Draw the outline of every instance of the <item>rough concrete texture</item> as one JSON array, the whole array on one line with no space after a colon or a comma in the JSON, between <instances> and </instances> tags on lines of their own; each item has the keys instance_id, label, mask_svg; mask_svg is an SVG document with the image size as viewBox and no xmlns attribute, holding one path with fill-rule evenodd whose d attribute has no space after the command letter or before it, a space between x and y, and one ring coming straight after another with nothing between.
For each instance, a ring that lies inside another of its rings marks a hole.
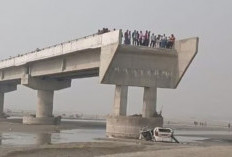
<instances>
[{"instance_id":1,"label":"rough concrete texture","mask_svg":"<svg viewBox=\"0 0 232 157\"><path fill-rule=\"evenodd\" d=\"M38 125L52 125L59 124L61 119L59 118L61 117L53 117L53 105L54 91L44 90L38 90L37 93L37 104L36 115L34 116L27 116L23 117L23 124Z\"/></svg>"},{"instance_id":2,"label":"rough concrete texture","mask_svg":"<svg viewBox=\"0 0 232 157\"><path fill-rule=\"evenodd\" d=\"M157 92L157 88L155 87L145 87L144 89L143 104L143 108L142 117L147 118L154 117L154 115L157 115L156 110L156 106Z\"/></svg>"},{"instance_id":3,"label":"rough concrete texture","mask_svg":"<svg viewBox=\"0 0 232 157\"><path fill-rule=\"evenodd\" d=\"M112 61L115 56L116 53L115 52L117 51L119 43L113 43L115 44L107 45L101 48L100 60L100 64L99 79L102 80L104 80L105 74L109 72L109 65L110 65ZM99 81L101 82L103 81Z\"/></svg>"},{"instance_id":4,"label":"rough concrete texture","mask_svg":"<svg viewBox=\"0 0 232 157\"><path fill-rule=\"evenodd\" d=\"M112 58L109 58L110 62L106 71L100 79L101 83L106 84L112 84L132 86L150 87L155 86L159 88L176 88L178 84L184 73L187 69L197 52L198 46L198 38L192 38L188 39L182 40L176 42L175 49L149 48L149 47L126 45L120 45L116 48L112 49L108 48L107 54L110 50ZM106 52L102 51L101 55L105 55ZM109 62L108 60L103 62Z\"/></svg>"},{"instance_id":5,"label":"rough concrete texture","mask_svg":"<svg viewBox=\"0 0 232 157\"><path fill-rule=\"evenodd\" d=\"M54 91L48 91L42 90L38 90L37 95L37 101L38 101L37 103L36 118L51 117L52 117L53 107L53 103Z\"/></svg>"},{"instance_id":6,"label":"rough concrete texture","mask_svg":"<svg viewBox=\"0 0 232 157\"><path fill-rule=\"evenodd\" d=\"M23 119L23 124L30 125L56 125L60 124L61 119L59 118L61 117L42 117L28 116L24 116Z\"/></svg>"},{"instance_id":7,"label":"rough concrete texture","mask_svg":"<svg viewBox=\"0 0 232 157\"><path fill-rule=\"evenodd\" d=\"M7 93L13 91L17 89L17 85L15 84L6 84L4 85L0 85L0 118L4 118L3 119L7 117L7 116L4 112L4 97L5 93Z\"/></svg>"},{"instance_id":8,"label":"rough concrete texture","mask_svg":"<svg viewBox=\"0 0 232 157\"><path fill-rule=\"evenodd\" d=\"M108 67L108 69L100 83L107 84L112 84L132 86L148 87L152 87L157 85L157 87L162 88L170 88L174 86L175 82L174 78L177 70L177 51L170 49L157 49L146 47L140 46L124 45L120 45L115 53L114 57ZM100 69L101 71L101 66Z\"/></svg>"},{"instance_id":9,"label":"rough concrete texture","mask_svg":"<svg viewBox=\"0 0 232 157\"><path fill-rule=\"evenodd\" d=\"M71 87L71 80L69 79L60 81L53 79L54 80L50 79L45 79L33 78L27 75L23 77L22 76L21 83L21 84L33 89L38 90L58 90L66 88Z\"/></svg>"},{"instance_id":10,"label":"rough concrete texture","mask_svg":"<svg viewBox=\"0 0 232 157\"><path fill-rule=\"evenodd\" d=\"M4 118L4 114L3 110L4 106L4 93L0 93L0 118Z\"/></svg>"},{"instance_id":11,"label":"rough concrete texture","mask_svg":"<svg viewBox=\"0 0 232 157\"><path fill-rule=\"evenodd\" d=\"M179 73L178 79L176 84L176 88L187 70L192 61L196 55L198 51L199 38L197 37L195 38L191 38L180 40L175 42L175 49L177 50L178 54L178 75Z\"/></svg>"},{"instance_id":12,"label":"rough concrete texture","mask_svg":"<svg viewBox=\"0 0 232 157\"><path fill-rule=\"evenodd\" d=\"M144 118L140 117L132 116L109 116L107 117L106 130L106 135L109 137L113 137L132 138L138 138L139 136L139 132L141 128L146 127L150 128L161 127L163 126L163 118L161 117Z\"/></svg>"},{"instance_id":13,"label":"rough concrete texture","mask_svg":"<svg viewBox=\"0 0 232 157\"><path fill-rule=\"evenodd\" d=\"M128 87L126 86L117 86L116 84L115 91L114 103L113 112L114 116L126 116L127 112L127 103Z\"/></svg>"}]
</instances>

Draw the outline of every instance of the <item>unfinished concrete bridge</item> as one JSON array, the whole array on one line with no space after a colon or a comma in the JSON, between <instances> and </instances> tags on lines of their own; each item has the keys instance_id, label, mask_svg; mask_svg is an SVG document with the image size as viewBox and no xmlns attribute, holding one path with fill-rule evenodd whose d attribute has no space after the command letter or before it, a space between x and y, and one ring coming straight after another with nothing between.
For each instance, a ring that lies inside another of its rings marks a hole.
<instances>
[{"instance_id":1,"label":"unfinished concrete bridge","mask_svg":"<svg viewBox=\"0 0 232 157\"><path fill-rule=\"evenodd\" d=\"M156 106L157 88L170 88L175 89L178 85L191 62L198 51L198 37L176 41L174 49L152 48L141 46L124 45L120 42L122 41L120 30L115 31L99 35L95 35L63 43L36 51L0 61L0 115L4 115L3 111L4 101L4 94L16 90L18 85L24 85L37 91L37 101L36 116L23 117L23 124L55 124L57 119L53 115L53 103L54 91L71 87L71 81L74 79L99 76L99 82L103 84L110 84L115 85L115 91L114 106L112 114L107 119L107 125L106 134L110 136L137 137L139 129L144 126L154 127L163 125L163 118L156 114ZM127 116L127 104L128 86L135 86L144 88L143 106L142 117L135 117Z\"/></svg>"}]
</instances>

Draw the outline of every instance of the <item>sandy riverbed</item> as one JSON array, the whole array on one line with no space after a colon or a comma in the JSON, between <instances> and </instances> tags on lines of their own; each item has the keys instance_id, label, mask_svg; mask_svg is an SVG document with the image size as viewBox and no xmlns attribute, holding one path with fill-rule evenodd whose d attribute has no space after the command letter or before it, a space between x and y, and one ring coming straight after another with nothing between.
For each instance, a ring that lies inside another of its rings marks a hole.
<instances>
[{"instance_id":1,"label":"sandy riverbed","mask_svg":"<svg viewBox=\"0 0 232 157\"><path fill-rule=\"evenodd\" d=\"M49 144L42 145L20 146L0 146L0 157L80 157L105 156L134 157L148 156L163 157L187 157L185 156L192 157L198 156L203 157L227 157L232 156L231 136L227 135L220 136L222 135L201 135L209 138L207 140L191 143L192 142L178 144L170 143L158 143L135 140L111 139L100 139L95 142L81 142L71 143ZM105 122L64 122L59 126L36 126L22 125L20 120L12 120L3 122L5 121L0 122L0 133L7 132L22 132L43 133L56 132L56 131L72 129L85 128L100 128L105 129Z\"/></svg>"}]
</instances>

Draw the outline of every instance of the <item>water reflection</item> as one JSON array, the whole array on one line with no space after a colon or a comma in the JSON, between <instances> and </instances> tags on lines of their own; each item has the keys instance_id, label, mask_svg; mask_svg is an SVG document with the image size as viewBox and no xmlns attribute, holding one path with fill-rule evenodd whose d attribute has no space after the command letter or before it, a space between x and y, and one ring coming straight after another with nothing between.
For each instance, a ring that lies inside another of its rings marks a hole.
<instances>
[{"instance_id":1,"label":"water reflection","mask_svg":"<svg viewBox=\"0 0 232 157\"><path fill-rule=\"evenodd\" d=\"M36 137L36 144L38 145L51 144L51 139L52 135L48 133L39 133L41 134L37 134Z\"/></svg>"},{"instance_id":2,"label":"water reflection","mask_svg":"<svg viewBox=\"0 0 232 157\"><path fill-rule=\"evenodd\" d=\"M29 133L13 132L9 132L1 133L0 136L0 145L11 146L17 146L36 145L55 144L62 143L81 142L90 142L95 141L95 138L101 138L105 137L105 130L103 129L76 129L72 130L64 130L59 132L49 133L37 133L39 134L33 133Z\"/></svg>"},{"instance_id":3,"label":"water reflection","mask_svg":"<svg viewBox=\"0 0 232 157\"><path fill-rule=\"evenodd\" d=\"M104 138L105 136L105 129L76 129L72 130L64 130L52 133L32 133L12 132L8 132L0 133L0 145L5 146L19 146L38 145L57 144L62 143L83 142L90 142L95 141L96 138ZM206 136L199 136L202 134L211 134L218 135L216 134L227 135L231 135L231 133L225 132L217 132L195 131L191 131L177 130L175 133L176 137L181 143L186 142L193 142L200 141L208 139ZM200 135L196 137L190 137L190 135ZM185 133L185 136L181 135Z\"/></svg>"}]
</instances>

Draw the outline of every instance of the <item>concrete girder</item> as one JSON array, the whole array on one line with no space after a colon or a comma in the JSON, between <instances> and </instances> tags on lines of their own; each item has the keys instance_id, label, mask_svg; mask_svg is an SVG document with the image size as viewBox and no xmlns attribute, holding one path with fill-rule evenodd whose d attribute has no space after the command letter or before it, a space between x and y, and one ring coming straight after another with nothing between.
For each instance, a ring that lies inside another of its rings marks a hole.
<instances>
[{"instance_id":1,"label":"concrete girder","mask_svg":"<svg viewBox=\"0 0 232 157\"><path fill-rule=\"evenodd\" d=\"M175 42L175 48L171 49L154 48L150 48L141 46L123 45L119 45L113 44L102 47L101 51L100 70L100 82L103 84L115 84L125 86L153 87L155 86L158 88L176 88L181 79L191 63L197 53L198 49L198 38L190 38Z\"/></svg>"},{"instance_id":2,"label":"concrete girder","mask_svg":"<svg viewBox=\"0 0 232 157\"><path fill-rule=\"evenodd\" d=\"M70 79L66 80L59 81L57 80L49 79L45 80L47 79L42 80L44 79L29 77L31 76L28 75L24 76L21 80L21 84L33 89L38 90L60 90L66 88L71 87L71 81Z\"/></svg>"},{"instance_id":3,"label":"concrete girder","mask_svg":"<svg viewBox=\"0 0 232 157\"><path fill-rule=\"evenodd\" d=\"M17 90L17 84L0 84L0 93L6 93L11 92Z\"/></svg>"}]
</instances>

